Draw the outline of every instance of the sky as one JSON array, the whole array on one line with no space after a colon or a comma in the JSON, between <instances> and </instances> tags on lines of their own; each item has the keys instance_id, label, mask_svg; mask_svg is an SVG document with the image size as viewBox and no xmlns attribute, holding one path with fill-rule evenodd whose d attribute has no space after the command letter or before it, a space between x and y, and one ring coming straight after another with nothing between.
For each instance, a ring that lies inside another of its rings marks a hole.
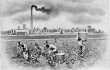
<instances>
[{"instance_id":1,"label":"sky","mask_svg":"<svg viewBox=\"0 0 110 70\"><path fill-rule=\"evenodd\" d=\"M45 27L50 28L63 28L70 29L74 27L78 27L80 28L85 27L89 25L90 25L94 28L104 30L106 32L108 32L108 23L109 25L108 16L108 0L2 0L1 3L1 18L0 16L1 22L1 26L2 30L17 29L18 26L21 26L21 29L23 24L26 24L27 28L30 28L31 16L31 6L34 5L35 5L40 8L43 7L47 8L45 9L49 9L52 11L49 13L38 11L36 11L33 7L34 22L33 20L34 27L38 27L41 28Z\"/></svg>"}]
</instances>

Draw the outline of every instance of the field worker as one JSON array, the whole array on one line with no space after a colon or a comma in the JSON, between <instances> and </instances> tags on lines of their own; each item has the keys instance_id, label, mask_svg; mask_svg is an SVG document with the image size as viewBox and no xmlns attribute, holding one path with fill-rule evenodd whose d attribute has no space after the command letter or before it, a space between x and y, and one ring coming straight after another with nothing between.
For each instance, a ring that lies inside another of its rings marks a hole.
<instances>
[{"instance_id":1,"label":"field worker","mask_svg":"<svg viewBox=\"0 0 110 70\"><path fill-rule=\"evenodd\" d=\"M81 46L83 45L83 43L80 37L78 37L78 45Z\"/></svg>"},{"instance_id":2,"label":"field worker","mask_svg":"<svg viewBox=\"0 0 110 70\"><path fill-rule=\"evenodd\" d=\"M78 42L80 53L82 54L83 43L82 42L81 38L78 38Z\"/></svg>"},{"instance_id":3,"label":"field worker","mask_svg":"<svg viewBox=\"0 0 110 70\"><path fill-rule=\"evenodd\" d=\"M80 51L80 54L82 54L85 49L85 41L87 41L87 38L85 33L78 33L78 43Z\"/></svg>"},{"instance_id":4,"label":"field worker","mask_svg":"<svg viewBox=\"0 0 110 70\"><path fill-rule=\"evenodd\" d=\"M36 43L35 42L35 47L36 51L38 54L39 57L41 54L41 47Z\"/></svg>"},{"instance_id":5,"label":"field worker","mask_svg":"<svg viewBox=\"0 0 110 70\"><path fill-rule=\"evenodd\" d=\"M28 49L26 44L23 44L25 49L26 52Z\"/></svg>"},{"instance_id":6,"label":"field worker","mask_svg":"<svg viewBox=\"0 0 110 70\"><path fill-rule=\"evenodd\" d=\"M46 48L49 48L49 44L47 40L46 43Z\"/></svg>"},{"instance_id":7,"label":"field worker","mask_svg":"<svg viewBox=\"0 0 110 70\"><path fill-rule=\"evenodd\" d=\"M17 43L17 51L19 54L19 50L21 46L20 41Z\"/></svg>"},{"instance_id":8,"label":"field worker","mask_svg":"<svg viewBox=\"0 0 110 70\"><path fill-rule=\"evenodd\" d=\"M17 44L17 58L21 56L22 48L21 47L20 40Z\"/></svg>"},{"instance_id":9,"label":"field worker","mask_svg":"<svg viewBox=\"0 0 110 70\"><path fill-rule=\"evenodd\" d=\"M26 52L28 49L26 44L22 44L21 46L23 50L23 52Z\"/></svg>"},{"instance_id":10,"label":"field worker","mask_svg":"<svg viewBox=\"0 0 110 70\"><path fill-rule=\"evenodd\" d=\"M35 44L35 49L37 49L38 45L37 41Z\"/></svg>"},{"instance_id":11,"label":"field worker","mask_svg":"<svg viewBox=\"0 0 110 70\"><path fill-rule=\"evenodd\" d=\"M49 44L47 40L46 39L46 43L44 44L44 48L46 55L48 53L50 45L49 47Z\"/></svg>"},{"instance_id":12,"label":"field worker","mask_svg":"<svg viewBox=\"0 0 110 70\"><path fill-rule=\"evenodd\" d=\"M28 51L27 53L28 49L26 44L22 44L21 46L23 50L23 57L26 59L28 59Z\"/></svg>"},{"instance_id":13,"label":"field worker","mask_svg":"<svg viewBox=\"0 0 110 70\"><path fill-rule=\"evenodd\" d=\"M57 40L55 38L55 45L57 45Z\"/></svg>"}]
</instances>

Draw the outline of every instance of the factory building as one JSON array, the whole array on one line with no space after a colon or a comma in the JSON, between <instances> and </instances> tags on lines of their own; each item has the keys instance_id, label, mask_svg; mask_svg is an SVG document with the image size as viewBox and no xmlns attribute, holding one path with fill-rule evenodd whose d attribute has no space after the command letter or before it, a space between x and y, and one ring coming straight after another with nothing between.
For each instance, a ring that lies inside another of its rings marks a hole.
<instances>
[{"instance_id":1,"label":"factory building","mask_svg":"<svg viewBox=\"0 0 110 70\"><path fill-rule=\"evenodd\" d=\"M15 31L15 35L28 35L30 31L29 29L26 29L26 24L23 24L23 29L20 29L20 26L18 26L18 29L13 30Z\"/></svg>"},{"instance_id":2,"label":"factory building","mask_svg":"<svg viewBox=\"0 0 110 70\"><path fill-rule=\"evenodd\" d=\"M57 34L55 35L60 34L76 34L80 32L87 32L87 34L91 34L104 33L104 32L100 30L98 31L94 30L96 29L91 27L92 26L88 26L85 28L75 28L67 29L63 29L59 28L57 29L53 28L55 29L49 29L45 27L42 29L36 28L34 27L32 31L32 29L28 29L26 28L26 24L23 24L23 28L19 28L21 27L19 25L17 29L12 29L7 31L1 32L4 34L17 35L23 35L36 34L40 35L43 34L48 34L46 35L51 34L55 34L53 35Z\"/></svg>"}]
</instances>

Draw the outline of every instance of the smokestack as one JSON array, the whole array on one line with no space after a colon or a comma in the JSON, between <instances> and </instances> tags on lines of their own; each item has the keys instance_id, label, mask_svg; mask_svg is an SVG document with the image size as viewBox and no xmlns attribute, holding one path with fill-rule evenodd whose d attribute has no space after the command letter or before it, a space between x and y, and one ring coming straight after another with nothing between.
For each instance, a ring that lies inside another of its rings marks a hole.
<instances>
[{"instance_id":1,"label":"smokestack","mask_svg":"<svg viewBox=\"0 0 110 70\"><path fill-rule=\"evenodd\" d=\"M52 10L50 9L45 9L45 7L39 8L35 5L32 5L31 8L31 34L33 34L33 11L32 11L34 7L36 11L40 11L44 13L50 14Z\"/></svg>"},{"instance_id":2,"label":"smokestack","mask_svg":"<svg viewBox=\"0 0 110 70\"><path fill-rule=\"evenodd\" d=\"M23 24L23 29L26 29L26 24Z\"/></svg>"},{"instance_id":3,"label":"smokestack","mask_svg":"<svg viewBox=\"0 0 110 70\"><path fill-rule=\"evenodd\" d=\"M33 13L32 15L33 10L32 12L33 6L31 6L31 25L30 23L31 29L31 34L33 34Z\"/></svg>"}]
</instances>

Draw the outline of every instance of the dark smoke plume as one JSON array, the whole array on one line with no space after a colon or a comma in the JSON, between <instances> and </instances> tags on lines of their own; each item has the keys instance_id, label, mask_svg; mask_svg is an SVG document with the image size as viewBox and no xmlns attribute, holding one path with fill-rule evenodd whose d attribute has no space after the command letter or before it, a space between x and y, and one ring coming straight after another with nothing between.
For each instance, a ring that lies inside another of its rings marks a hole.
<instances>
[{"instance_id":1,"label":"dark smoke plume","mask_svg":"<svg viewBox=\"0 0 110 70\"><path fill-rule=\"evenodd\" d=\"M50 9L46 9L45 7L39 8L35 5L33 5L32 4L31 9L35 8L36 11L41 11L45 13L50 14L52 10Z\"/></svg>"}]
</instances>

